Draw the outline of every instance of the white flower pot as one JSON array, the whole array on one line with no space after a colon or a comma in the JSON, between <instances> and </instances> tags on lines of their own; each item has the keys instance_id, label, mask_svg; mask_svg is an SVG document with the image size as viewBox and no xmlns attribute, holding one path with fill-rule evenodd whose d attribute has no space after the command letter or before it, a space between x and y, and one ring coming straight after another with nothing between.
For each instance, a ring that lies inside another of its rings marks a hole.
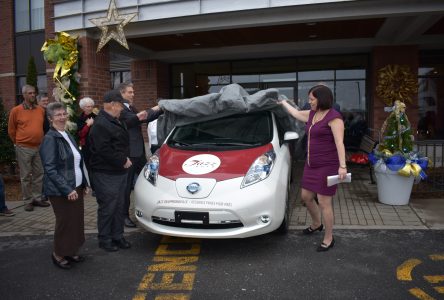
<instances>
[{"instance_id":1,"label":"white flower pot","mask_svg":"<svg viewBox=\"0 0 444 300\"><path fill-rule=\"evenodd\" d=\"M399 175L397 172L392 171L388 169L384 171L377 168L375 168L375 173L377 181L378 195L379 201L384 204L393 205L407 205L409 202L413 184L414 182L414 176L407 177Z\"/></svg>"}]
</instances>

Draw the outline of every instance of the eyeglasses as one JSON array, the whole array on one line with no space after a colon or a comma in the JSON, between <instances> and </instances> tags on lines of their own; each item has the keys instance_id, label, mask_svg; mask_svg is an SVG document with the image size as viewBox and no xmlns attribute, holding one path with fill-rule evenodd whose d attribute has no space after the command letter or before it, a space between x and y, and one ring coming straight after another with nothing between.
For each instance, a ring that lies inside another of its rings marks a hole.
<instances>
[{"instance_id":1,"label":"eyeglasses","mask_svg":"<svg viewBox=\"0 0 444 300\"><path fill-rule=\"evenodd\" d=\"M68 116L68 113L64 112L66 113L59 113L54 115L54 117L64 117Z\"/></svg>"}]
</instances>

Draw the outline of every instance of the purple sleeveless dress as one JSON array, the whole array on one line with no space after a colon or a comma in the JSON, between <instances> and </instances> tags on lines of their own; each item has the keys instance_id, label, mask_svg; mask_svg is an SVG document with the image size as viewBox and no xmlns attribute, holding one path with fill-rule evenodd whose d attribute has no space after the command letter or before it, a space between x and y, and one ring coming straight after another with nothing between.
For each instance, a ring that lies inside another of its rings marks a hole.
<instances>
[{"instance_id":1,"label":"purple sleeveless dress","mask_svg":"<svg viewBox=\"0 0 444 300\"><path fill-rule=\"evenodd\" d=\"M333 119L338 118L342 120L342 115L332 108L331 108L322 120L313 125L311 124L315 114L315 111L310 111L308 122L306 123L307 145L307 156L302 179L302 188L309 190L318 194L332 196L337 192L337 184L327 188L327 176L338 175L339 161L333 134L329 125L327 124Z\"/></svg>"}]
</instances>

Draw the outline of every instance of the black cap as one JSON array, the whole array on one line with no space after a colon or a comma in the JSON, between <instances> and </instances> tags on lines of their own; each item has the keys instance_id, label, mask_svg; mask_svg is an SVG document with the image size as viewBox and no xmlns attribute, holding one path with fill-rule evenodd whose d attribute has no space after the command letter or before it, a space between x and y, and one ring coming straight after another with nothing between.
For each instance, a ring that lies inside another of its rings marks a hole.
<instances>
[{"instance_id":1,"label":"black cap","mask_svg":"<svg viewBox=\"0 0 444 300\"><path fill-rule=\"evenodd\" d=\"M104 103L118 102L123 103L124 101L123 96L122 98L121 94L119 90L111 90L107 92L106 92L103 99Z\"/></svg>"}]
</instances>

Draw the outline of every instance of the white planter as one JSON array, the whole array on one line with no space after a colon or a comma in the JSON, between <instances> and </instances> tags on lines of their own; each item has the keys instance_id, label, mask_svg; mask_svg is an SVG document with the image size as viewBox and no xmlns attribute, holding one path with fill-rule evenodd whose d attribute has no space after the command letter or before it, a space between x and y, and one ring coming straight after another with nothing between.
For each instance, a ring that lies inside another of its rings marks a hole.
<instances>
[{"instance_id":1,"label":"white planter","mask_svg":"<svg viewBox=\"0 0 444 300\"><path fill-rule=\"evenodd\" d=\"M397 172L392 171L388 169L384 171L379 170L375 168L375 173L377 181L378 195L379 201L384 204L393 205L407 205L409 202L413 184L414 180L414 176L407 177L399 175Z\"/></svg>"}]
</instances>

